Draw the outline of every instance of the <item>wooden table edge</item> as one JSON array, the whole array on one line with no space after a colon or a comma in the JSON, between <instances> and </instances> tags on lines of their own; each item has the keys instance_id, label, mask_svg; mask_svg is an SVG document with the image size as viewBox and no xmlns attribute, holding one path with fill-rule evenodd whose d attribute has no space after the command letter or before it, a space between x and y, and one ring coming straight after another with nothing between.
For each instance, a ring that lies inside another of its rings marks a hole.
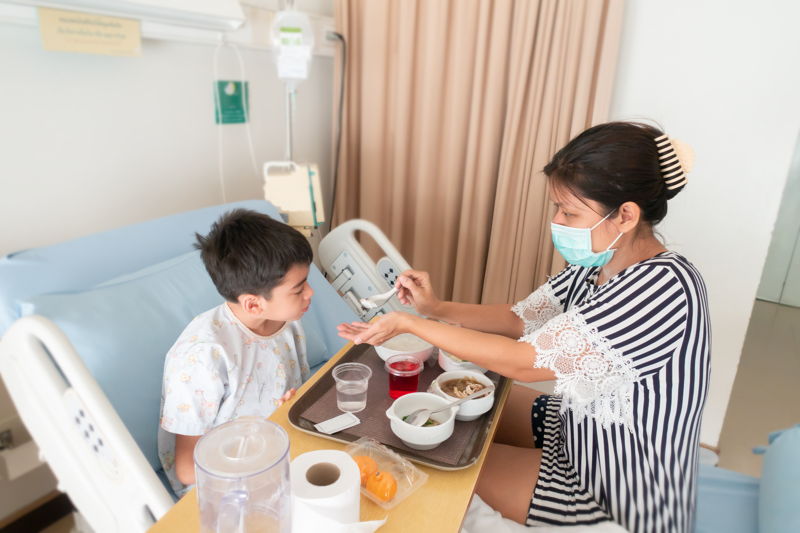
<instances>
[{"instance_id":1,"label":"wooden table edge","mask_svg":"<svg viewBox=\"0 0 800 533\"><path fill-rule=\"evenodd\" d=\"M267 419L280 424L290 436L290 455L292 459L308 450L304 448L319 449L343 449L347 446L343 443L314 436L299 430L292 426L288 419L289 410L296 399L300 397L328 372L347 351L354 346L350 341L344 346L316 371L314 375L299 388L294 398L277 408ZM200 531L199 513L195 488L193 488L150 528L150 533L162 533L182 531ZM450 471L437 470L431 467L415 465L430 475L448 474L455 475L474 474L468 487L459 487L458 501L454 502L462 512L459 520L452 531L456 533L460 530L469 505L490 445L485 445L475 464L462 470ZM424 495L426 487L422 486L418 491L389 511L384 510L364 497L361 498L361 520L371 520L378 519L395 512L401 512L403 507L412 503L414 496ZM510 381L495 398L499 405L487 435L487 443L491 443L496 433L503 408L512 388ZM321 445L317 447L304 445L307 441L302 439L317 439ZM394 530L389 520L379 531L389 533ZM404 525L396 530L401 531L408 529L409 523L404 520ZM292 436L295 432L302 437L292 440ZM440 524L438 531L445 532ZM449 496L453 497L454 493L450 491Z\"/></svg>"}]
</instances>

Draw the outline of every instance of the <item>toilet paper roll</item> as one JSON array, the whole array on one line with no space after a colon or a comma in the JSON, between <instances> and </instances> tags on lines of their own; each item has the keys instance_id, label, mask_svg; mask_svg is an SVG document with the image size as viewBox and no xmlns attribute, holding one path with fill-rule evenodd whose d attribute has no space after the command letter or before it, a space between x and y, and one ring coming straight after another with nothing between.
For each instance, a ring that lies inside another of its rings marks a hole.
<instances>
[{"instance_id":1,"label":"toilet paper roll","mask_svg":"<svg viewBox=\"0 0 800 533\"><path fill-rule=\"evenodd\" d=\"M360 474L357 465L347 453L334 450L319 450L300 455L291 462L290 470L292 493L292 533L315 533L321 531L338 533L351 532L369 533L381 526L386 521L359 522L360 504Z\"/></svg>"}]
</instances>

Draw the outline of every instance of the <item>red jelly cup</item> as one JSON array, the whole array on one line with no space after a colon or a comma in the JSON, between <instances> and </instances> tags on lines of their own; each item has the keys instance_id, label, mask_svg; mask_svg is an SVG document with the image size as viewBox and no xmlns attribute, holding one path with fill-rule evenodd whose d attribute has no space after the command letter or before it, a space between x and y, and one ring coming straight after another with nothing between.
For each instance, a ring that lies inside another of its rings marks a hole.
<instances>
[{"instance_id":1,"label":"red jelly cup","mask_svg":"<svg viewBox=\"0 0 800 533\"><path fill-rule=\"evenodd\" d=\"M417 392L418 388L418 378L423 369L423 365L417 358L412 355L399 354L389 357L385 362L385 368L389 375L389 395L392 399L396 399L406 394Z\"/></svg>"}]
</instances>

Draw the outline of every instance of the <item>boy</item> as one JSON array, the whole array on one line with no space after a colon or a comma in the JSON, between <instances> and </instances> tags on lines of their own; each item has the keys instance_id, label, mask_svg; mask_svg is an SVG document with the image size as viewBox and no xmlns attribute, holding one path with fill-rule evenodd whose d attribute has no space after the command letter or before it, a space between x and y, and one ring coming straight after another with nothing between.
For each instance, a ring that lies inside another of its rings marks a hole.
<instances>
[{"instance_id":1,"label":"boy","mask_svg":"<svg viewBox=\"0 0 800 533\"><path fill-rule=\"evenodd\" d=\"M199 438L213 427L242 416L267 416L294 393L294 389L309 377L304 334L299 320L308 309L313 292L307 281L312 255L310 244L298 231L263 214L238 208L223 215L205 237L196 235L203 262L216 288L227 301L195 318L186 328L166 355L162 392L162 413L159 434L159 457L175 492L181 496L195 481L193 450Z\"/></svg>"}]
</instances>

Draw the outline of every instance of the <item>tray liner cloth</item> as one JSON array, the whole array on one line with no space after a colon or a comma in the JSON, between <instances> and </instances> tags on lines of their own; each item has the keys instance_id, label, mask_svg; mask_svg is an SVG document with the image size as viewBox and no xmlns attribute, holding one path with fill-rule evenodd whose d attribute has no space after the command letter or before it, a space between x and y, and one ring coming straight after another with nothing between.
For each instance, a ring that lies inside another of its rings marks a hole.
<instances>
[{"instance_id":1,"label":"tray liner cloth","mask_svg":"<svg viewBox=\"0 0 800 533\"><path fill-rule=\"evenodd\" d=\"M363 363L370 367L373 373L369 381L367 396L367 407L356 415L362 422L344 431L358 437L370 437L384 444L454 466L458 466L464 452L471 448L481 428L482 417L468 422L456 420L453 435L437 447L431 450L422 451L409 448L391 431L389 418L385 415L394 400L388 396L388 374L384 367L384 362L371 347L348 361ZM310 406L299 415L315 424L342 414L337 406L335 387L330 387ZM443 372L438 366L428 366L431 361L437 361L435 352L425 365L419 377L418 391L426 391L434 379ZM501 376L493 372L487 372L486 376L498 385Z\"/></svg>"}]
</instances>

